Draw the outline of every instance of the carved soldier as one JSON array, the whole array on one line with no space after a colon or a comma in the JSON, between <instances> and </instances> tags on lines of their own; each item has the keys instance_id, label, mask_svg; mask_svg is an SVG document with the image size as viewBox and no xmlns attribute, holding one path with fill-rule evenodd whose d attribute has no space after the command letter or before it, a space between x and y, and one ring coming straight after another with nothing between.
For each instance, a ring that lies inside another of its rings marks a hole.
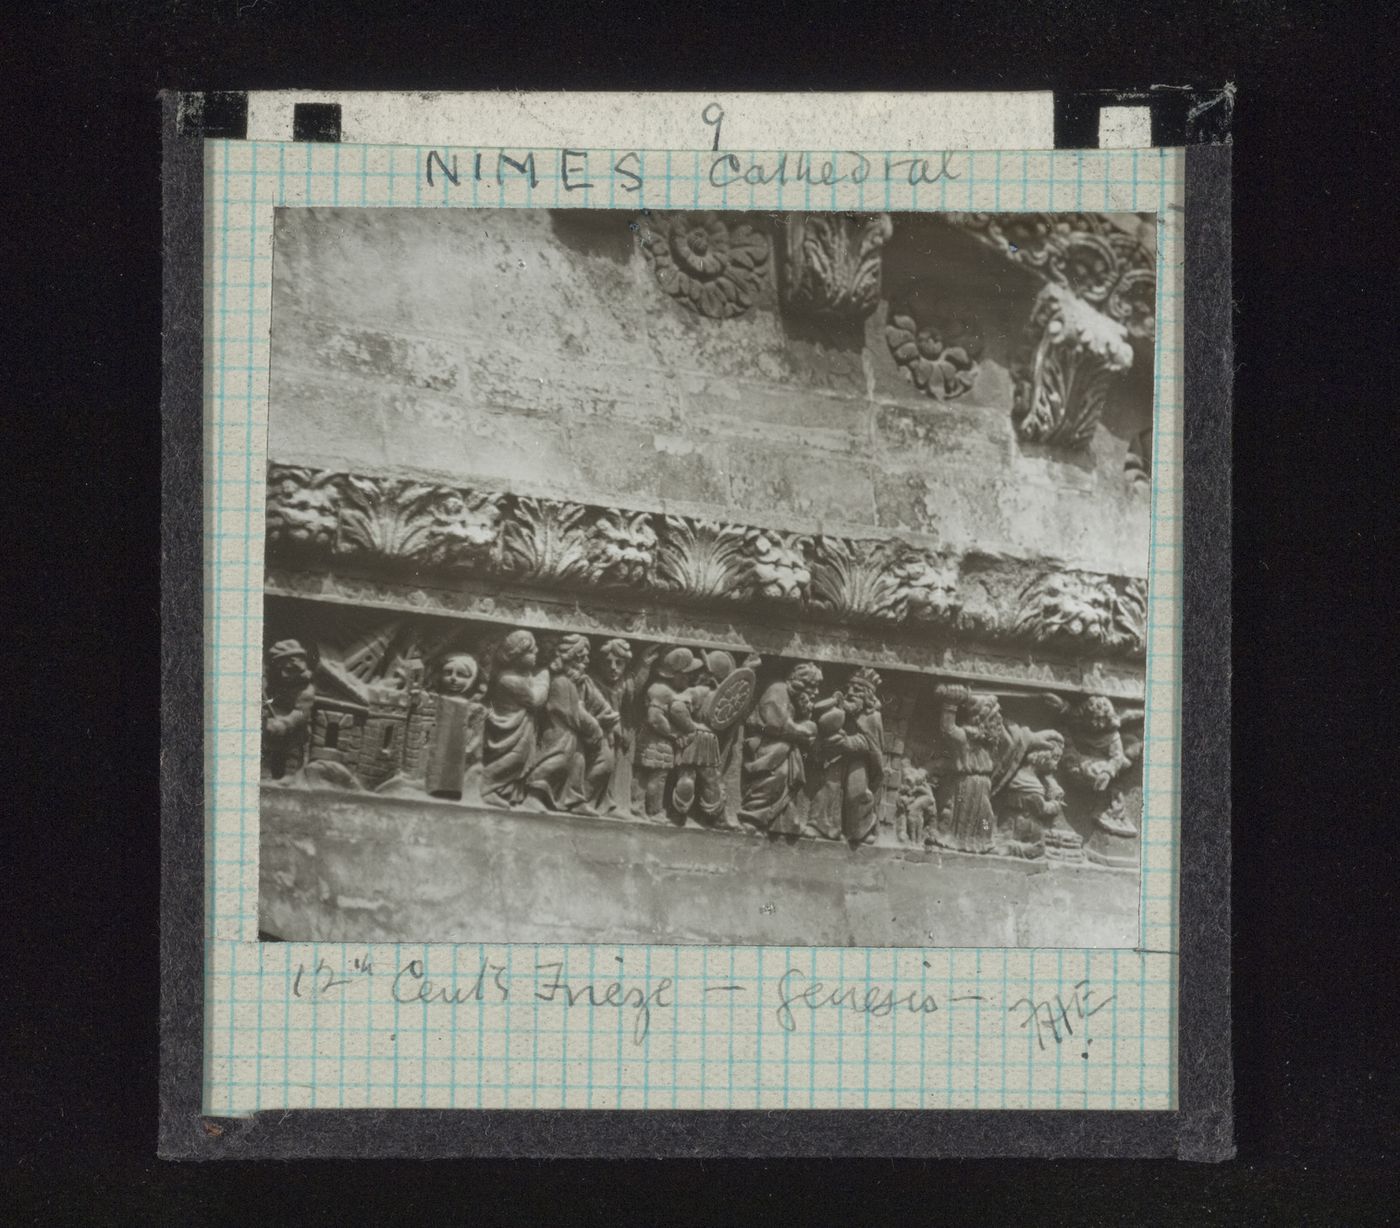
<instances>
[{"instance_id":1,"label":"carved soldier","mask_svg":"<svg viewBox=\"0 0 1400 1228\"><path fill-rule=\"evenodd\" d=\"M935 689L939 713L931 770L939 782L935 791L938 809L933 841L940 846L961 851L983 853L993 849L995 819L991 803L992 773L995 766L994 752L1005 733L998 699L992 694L973 693L964 685L944 684Z\"/></svg>"},{"instance_id":2,"label":"carved soldier","mask_svg":"<svg viewBox=\"0 0 1400 1228\"><path fill-rule=\"evenodd\" d=\"M811 719L816 692L823 678L820 670L814 663L804 662L793 666L784 680L769 683L748 722L753 731L744 743L743 797L739 819L773 835L799 835L805 827L804 754L817 738L817 724Z\"/></svg>"},{"instance_id":3,"label":"carved soldier","mask_svg":"<svg viewBox=\"0 0 1400 1228\"><path fill-rule=\"evenodd\" d=\"M814 753L820 781L813 795L808 818L813 833L832 839L845 839L856 845L874 836L878 821L878 797L884 778L883 732L878 691L881 681L878 672L864 667L855 673L845 691L834 694L824 712L817 704L818 739Z\"/></svg>"},{"instance_id":4,"label":"carved soldier","mask_svg":"<svg viewBox=\"0 0 1400 1228\"><path fill-rule=\"evenodd\" d=\"M589 643L583 635L571 634L560 638L550 658L548 687L536 757L527 771L526 792L549 809L562 812L597 813L590 803L590 789L601 798L612 766L609 736L618 723L618 715L605 703L592 712L585 700L584 682L589 660Z\"/></svg>"},{"instance_id":5,"label":"carved soldier","mask_svg":"<svg viewBox=\"0 0 1400 1228\"><path fill-rule=\"evenodd\" d=\"M526 773L536 754L536 713L545 703L549 690L549 672L536 669L538 648L533 634L521 629L508 634L495 651L487 694L488 703L482 758L481 792L484 803L506 807L517 806L526 796Z\"/></svg>"},{"instance_id":6,"label":"carved soldier","mask_svg":"<svg viewBox=\"0 0 1400 1228\"><path fill-rule=\"evenodd\" d=\"M274 644L268 652L266 691L263 705L262 774L263 779L282 780L298 771L305 761L311 714L316 694L305 648L296 639L285 639Z\"/></svg>"},{"instance_id":7,"label":"carved soldier","mask_svg":"<svg viewBox=\"0 0 1400 1228\"><path fill-rule=\"evenodd\" d=\"M733 732L739 725L738 713L729 711L732 699L717 712L714 702L722 684L731 679L740 684L745 680L737 677L735 663L731 654L717 650L703 654L704 667L695 683L680 696L672 715L676 724L683 726L689 721L690 728L678 749L672 803L675 814L683 818L694 810L701 821L709 825L736 826L726 815L727 800L724 785L725 750L732 746ZM728 688L736 694L743 689ZM751 703L751 685L747 693Z\"/></svg>"},{"instance_id":8,"label":"carved soldier","mask_svg":"<svg viewBox=\"0 0 1400 1228\"><path fill-rule=\"evenodd\" d=\"M667 789L677 762L677 753L682 739L693 727L693 721L681 716L678 701L704 666L688 648L676 647L667 652L656 666L656 678L647 689L644 713L638 737L637 782L644 813L650 820L664 819Z\"/></svg>"}]
</instances>

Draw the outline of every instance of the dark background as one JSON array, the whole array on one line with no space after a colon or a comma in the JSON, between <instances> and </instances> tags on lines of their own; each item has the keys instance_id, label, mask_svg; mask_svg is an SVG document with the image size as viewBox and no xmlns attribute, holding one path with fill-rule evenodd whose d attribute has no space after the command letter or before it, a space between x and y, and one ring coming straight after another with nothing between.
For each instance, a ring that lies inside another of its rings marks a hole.
<instances>
[{"instance_id":1,"label":"dark background","mask_svg":"<svg viewBox=\"0 0 1400 1228\"><path fill-rule=\"evenodd\" d=\"M1380 603L1393 587L1396 401L1396 187L1388 121L1397 66L1391 29L1364 6L1146 4L759 6L343 4L257 0L169 3L30 6L7 15L0 43L7 110L6 334L26 361L7 373L4 456L20 459L6 499L8 572L0 620L14 683L9 689L11 904L5 1031L14 1072L7 1080L6 1179L25 1223L340 1222L355 1204L376 1219L729 1223L744 1214L853 1222L1214 1223L1387 1223L1397 1150L1394 1045L1396 794L1391 710L1395 614ZM1085 89L1235 82L1234 265L1236 269L1233 1008L1238 1158L1230 1163L725 1161L171 1164L156 1161L159 674L160 88Z\"/></svg>"}]
</instances>

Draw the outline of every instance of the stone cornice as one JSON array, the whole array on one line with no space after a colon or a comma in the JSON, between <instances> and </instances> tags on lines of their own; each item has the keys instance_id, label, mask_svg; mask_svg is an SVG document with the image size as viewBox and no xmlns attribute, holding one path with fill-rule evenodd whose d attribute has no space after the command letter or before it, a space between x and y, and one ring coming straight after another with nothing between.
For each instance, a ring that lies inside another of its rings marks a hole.
<instances>
[{"instance_id":1,"label":"stone cornice","mask_svg":"<svg viewBox=\"0 0 1400 1228\"><path fill-rule=\"evenodd\" d=\"M1052 284L1061 285L1111 319L1123 325L1129 336L1151 340L1155 328L1156 262L1152 253L1141 243L1101 215L1084 213L945 213L937 216L978 240L981 244Z\"/></svg>"},{"instance_id":2,"label":"stone cornice","mask_svg":"<svg viewBox=\"0 0 1400 1228\"><path fill-rule=\"evenodd\" d=\"M1052 561L939 551L894 537L804 534L724 521L450 486L394 476L357 474L274 463L268 467L267 555L270 566L313 571L341 568L388 576L433 577L438 588L468 578L577 594L635 595L650 605L733 611L871 631L890 630L938 641L965 638L1073 660L1143 657L1147 593L1146 580L1066 568Z\"/></svg>"}]
</instances>

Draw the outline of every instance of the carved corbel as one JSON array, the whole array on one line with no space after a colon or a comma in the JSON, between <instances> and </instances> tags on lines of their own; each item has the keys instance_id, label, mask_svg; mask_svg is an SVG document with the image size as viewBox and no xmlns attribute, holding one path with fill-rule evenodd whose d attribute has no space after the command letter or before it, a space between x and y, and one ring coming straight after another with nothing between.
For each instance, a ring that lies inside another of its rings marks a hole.
<instances>
[{"instance_id":1,"label":"carved corbel","mask_svg":"<svg viewBox=\"0 0 1400 1228\"><path fill-rule=\"evenodd\" d=\"M888 214L862 215L831 213L796 213L788 216L782 290L784 308L795 314L860 321L870 314L878 303L881 290L881 250L893 231Z\"/></svg>"},{"instance_id":2,"label":"carved corbel","mask_svg":"<svg viewBox=\"0 0 1400 1228\"><path fill-rule=\"evenodd\" d=\"M1012 417L1018 435L1023 441L1079 449L1087 447L1100 420L1114 376L1131 366L1132 352L1124 326L1106 317L1062 287L1051 283L1039 291L1026 332L1026 348L1016 373Z\"/></svg>"}]
</instances>

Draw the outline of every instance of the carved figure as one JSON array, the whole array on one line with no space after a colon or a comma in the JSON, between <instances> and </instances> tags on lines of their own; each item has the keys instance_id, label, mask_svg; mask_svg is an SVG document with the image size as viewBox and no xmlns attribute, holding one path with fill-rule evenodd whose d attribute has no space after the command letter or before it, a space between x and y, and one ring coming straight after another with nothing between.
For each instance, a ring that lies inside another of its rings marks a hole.
<instances>
[{"instance_id":1,"label":"carved figure","mask_svg":"<svg viewBox=\"0 0 1400 1228\"><path fill-rule=\"evenodd\" d=\"M1034 859L1046 855L1046 833L1055 826L1063 811L1064 792L1054 775L1064 750L1064 736L1055 729L1036 733L1023 752L1015 754L1018 761L1010 778L1004 787L996 850L999 854Z\"/></svg>"},{"instance_id":2,"label":"carved figure","mask_svg":"<svg viewBox=\"0 0 1400 1228\"><path fill-rule=\"evenodd\" d=\"M745 739L742 802L739 818L748 824L774 835L798 835L805 827L803 787L805 780L803 757L817 737L817 726L811 718L815 697L823 676L814 663L804 662L792 666L784 680L769 683L750 718L751 734Z\"/></svg>"},{"instance_id":3,"label":"carved figure","mask_svg":"<svg viewBox=\"0 0 1400 1228\"><path fill-rule=\"evenodd\" d=\"M479 697L482 679L479 663L471 653L455 652L443 659L437 670L437 696L433 715L431 739L425 771L425 788L430 795L452 799L479 798L481 760L486 710Z\"/></svg>"},{"instance_id":4,"label":"carved figure","mask_svg":"<svg viewBox=\"0 0 1400 1228\"><path fill-rule=\"evenodd\" d=\"M664 821L668 787L677 764L677 753L683 738L695 727L687 706L681 702L682 697L704 665L688 648L676 647L667 652L656 666L656 677L646 690L645 709L638 737L637 781L643 814L651 820Z\"/></svg>"},{"instance_id":5,"label":"carved figure","mask_svg":"<svg viewBox=\"0 0 1400 1228\"><path fill-rule=\"evenodd\" d=\"M878 824L878 801L884 778L883 730L879 699L880 675L870 668L861 668L854 674L844 691L837 691L829 708L817 714L818 735L813 757L818 766L819 784L810 803L808 820L815 833L830 839L845 839L855 846L873 837Z\"/></svg>"},{"instance_id":6,"label":"carved figure","mask_svg":"<svg viewBox=\"0 0 1400 1228\"><path fill-rule=\"evenodd\" d=\"M549 660L549 682L536 755L527 772L526 791L549 810L592 814L597 812L591 801L602 798L612 769L612 748L610 737L618 722L618 714L604 703L591 710L586 698L585 681L590 652L586 637L572 633L559 639ZM595 704L602 697L593 690Z\"/></svg>"},{"instance_id":7,"label":"carved figure","mask_svg":"<svg viewBox=\"0 0 1400 1228\"><path fill-rule=\"evenodd\" d=\"M1067 713L1070 733L1064 758L1066 781L1086 797L1096 827L1085 848L1089 859L1105 865L1136 865L1138 831L1128 814L1121 779L1141 757L1141 741L1135 738L1126 743L1122 733L1123 720L1112 701L1104 695L1090 695L1071 708L1057 697L1049 697L1053 707Z\"/></svg>"},{"instance_id":8,"label":"carved figure","mask_svg":"<svg viewBox=\"0 0 1400 1228\"><path fill-rule=\"evenodd\" d=\"M651 261L658 284L684 307L712 319L732 318L747 311L759 294L769 257L768 236L746 223L732 225L716 212L645 214L639 226L642 247Z\"/></svg>"},{"instance_id":9,"label":"carved figure","mask_svg":"<svg viewBox=\"0 0 1400 1228\"><path fill-rule=\"evenodd\" d=\"M721 749L718 735L708 722L710 705L720 682L707 666L698 672L695 682L677 697L671 712L673 724L684 730L678 742L672 797L672 811L682 820L694 811L699 821L712 825L722 822L725 805L721 776ZM727 671L723 663L717 662L719 670L727 676L734 668L730 657Z\"/></svg>"},{"instance_id":10,"label":"carved figure","mask_svg":"<svg viewBox=\"0 0 1400 1228\"><path fill-rule=\"evenodd\" d=\"M927 770L906 766L903 770L895 807L896 838L900 843L921 847L933 841L937 804Z\"/></svg>"},{"instance_id":11,"label":"carved figure","mask_svg":"<svg viewBox=\"0 0 1400 1228\"><path fill-rule=\"evenodd\" d=\"M604 642L594 657L591 671L581 682L585 706L596 716L606 709L619 715L608 736L611 754L611 772L600 782L603 760L600 755L596 771L591 774L590 805L601 813L628 813L632 807L632 773L637 731L638 699L651 665L661 649L654 645L634 664L632 647L627 640L616 638Z\"/></svg>"},{"instance_id":12,"label":"carved figure","mask_svg":"<svg viewBox=\"0 0 1400 1228\"><path fill-rule=\"evenodd\" d=\"M983 853L993 850L995 818L991 802L992 774L996 765L995 752L1006 733L998 699L993 694L973 693L964 685L944 684L934 690L940 710L930 771L937 777L938 812L933 841L940 846L961 851Z\"/></svg>"},{"instance_id":13,"label":"carved figure","mask_svg":"<svg viewBox=\"0 0 1400 1228\"><path fill-rule=\"evenodd\" d=\"M508 634L496 650L487 691L488 704L483 745L481 791L484 803L508 807L519 805L526 797L526 774L536 755L536 713L545 703L550 687L549 671L536 669L538 649L533 634L519 629Z\"/></svg>"},{"instance_id":14,"label":"carved figure","mask_svg":"<svg viewBox=\"0 0 1400 1228\"><path fill-rule=\"evenodd\" d=\"M274 644L268 652L266 682L262 719L262 777L280 781L298 771L306 760L311 715L316 694L305 648L296 639L285 639Z\"/></svg>"}]
</instances>

